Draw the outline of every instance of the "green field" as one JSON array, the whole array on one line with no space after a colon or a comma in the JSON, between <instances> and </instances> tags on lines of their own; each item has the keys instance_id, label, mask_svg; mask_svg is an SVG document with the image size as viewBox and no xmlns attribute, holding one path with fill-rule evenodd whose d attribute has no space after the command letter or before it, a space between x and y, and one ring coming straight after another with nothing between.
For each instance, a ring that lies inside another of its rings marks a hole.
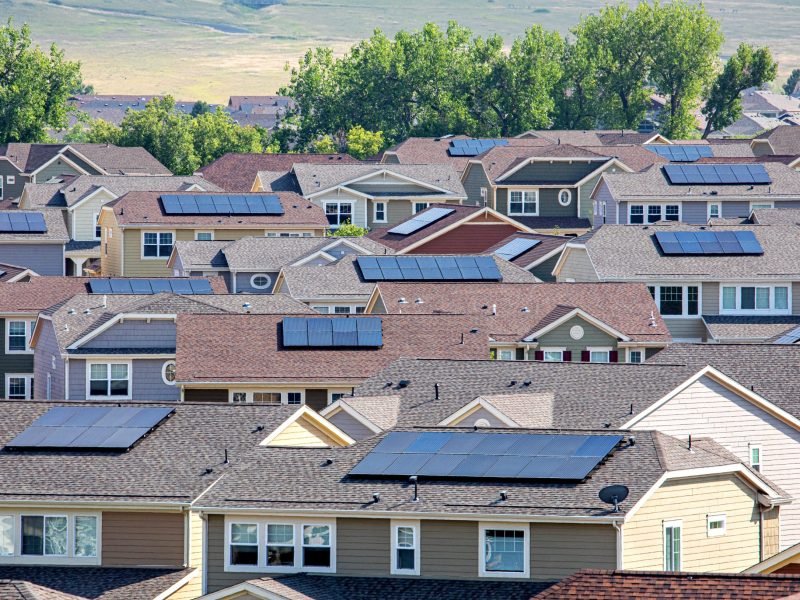
<instances>
[{"instance_id":1,"label":"green field","mask_svg":"<svg viewBox=\"0 0 800 600\"><path fill-rule=\"evenodd\" d=\"M285 4L259 9L248 8L230 0L0 0L0 20L12 16L16 23L30 23L35 39L41 44L57 43L71 58L82 61L85 80L94 85L98 93L170 93L181 99L225 100L229 94L270 94L289 77L283 67L294 62L309 46L328 45L343 53L353 42L369 35L377 27L389 32L417 28L427 20L444 24L452 18L479 34L499 33L509 40L534 22L565 33L582 15L597 10L603 3L597 0L564 0L557 2L538 0L286 0ZM798 0L709 0L705 3L710 13L721 21L726 38L725 52L733 49L741 40L770 46L780 62L781 77L800 64L800 12L797 8Z\"/></svg>"}]
</instances>

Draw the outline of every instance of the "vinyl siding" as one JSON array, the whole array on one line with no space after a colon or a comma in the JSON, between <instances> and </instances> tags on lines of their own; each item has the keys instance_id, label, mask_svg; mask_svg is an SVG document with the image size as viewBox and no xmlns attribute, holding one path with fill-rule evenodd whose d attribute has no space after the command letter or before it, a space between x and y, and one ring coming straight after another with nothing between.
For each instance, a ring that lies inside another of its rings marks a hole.
<instances>
[{"instance_id":1,"label":"vinyl siding","mask_svg":"<svg viewBox=\"0 0 800 600\"><path fill-rule=\"evenodd\" d=\"M792 285L792 315L800 315L800 282L793 282Z\"/></svg>"},{"instance_id":2,"label":"vinyl siding","mask_svg":"<svg viewBox=\"0 0 800 600\"><path fill-rule=\"evenodd\" d=\"M733 218L740 217L744 218L749 217L749 202L743 201L722 201L721 206L722 218Z\"/></svg>"},{"instance_id":3,"label":"vinyl siding","mask_svg":"<svg viewBox=\"0 0 800 600\"><path fill-rule=\"evenodd\" d=\"M123 252L124 234L122 230L118 227L115 215L109 211L105 211L103 216L104 224L102 228L101 243L100 254L101 252L101 273L103 277L107 277L127 275L123 270L122 256ZM107 235L111 229L111 237Z\"/></svg>"},{"instance_id":4,"label":"vinyl siding","mask_svg":"<svg viewBox=\"0 0 800 600\"><path fill-rule=\"evenodd\" d=\"M264 573L252 572L225 572L225 519L223 515L208 515L206 542L206 592L210 593L256 577L263 577Z\"/></svg>"},{"instance_id":5,"label":"vinyl siding","mask_svg":"<svg viewBox=\"0 0 800 600\"><path fill-rule=\"evenodd\" d=\"M34 360L34 398L43 400L47 399L47 375L51 375L51 400L65 399L65 365L59 350L54 329L51 321L43 320L35 349Z\"/></svg>"},{"instance_id":6,"label":"vinyl siding","mask_svg":"<svg viewBox=\"0 0 800 600\"><path fill-rule=\"evenodd\" d=\"M557 200L558 194L561 188L538 188L538 215L522 215L526 216L559 217L573 217L577 216L577 193L576 188L565 185L565 188L572 190L572 199L569 205L563 207ZM516 189L512 184L507 187L498 187L496 192L497 194L497 211L508 216L508 197L509 189Z\"/></svg>"},{"instance_id":7,"label":"vinyl siding","mask_svg":"<svg viewBox=\"0 0 800 600\"><path fill-rule=\"evenodd\" d=\"M716 282L704 282L701 287L702 303L702 315L718 315L720 306L719 297L720 284Z\"/></svg>"},{"instance_id":8,"label":"vinyl siding","mask_svg":"<svg viewBox=\"0 0 800 600\"><path fill-rule=\"evenodd\" d=\"M170 349L174 352L176 345L176 326L173 320L153 320L149 323L144 320L126 320L111 327L98 335L81 346L82 348L105 349L138 348Z\"/></svg>"},{"instance_id":9,"label":"vinyl siding","mask_svg":"<svg viewBox=\"0 0 800 600\"><path fill-rule=\"evenodd\" d=\"M82 172L76 169L61 159L57 159L35 175L35 183L44 183L54 177L59 177L66 174L70 175L77 174L82 174ZM80 161L73 156L75 155L68 154L69 160L80 165ZM87 164L87 172L94 174L100 174L95 169L89 170Z\"/></svg>"},{"instance_id":10,"label":"vinyl siding","mask_svg":"<svg viewBox=\"0 0 800 600\"><path fill-rule=\"evenodd\" d=\"M104 512L102 516L102 566L128 567L139 566L179 567L184 565L184 526L185 516L180 513L110 512Z\"/></svg>"},{"instance_id":11,"label":"vinyl siding","mask_svg":"<svg viewBox=\"0 0 800 600\"><path fill-rule=\"evenodd\" d=\"M580 204L578 217L593 219L592 200L591 195L600 180L602 176L602 172L590 179L585 183L577 188L578 192L573 200L576 201L579 195ZM603 172L617 172L618 168L614 167ZM614 202L613 197L610 201Z\"/></svg>"},{"instance_id":12,"label":"vinyl siding","mask_svg":"<svg viewBox=\"0 0 800 600\"><path fill-rule=\"evenodd\" d=\"M409 219L414 215L413 206L415 202L421 202L451 204L458 204L458 200L438 200L434 197L413 197L409 200L401 199L386 199L382 200L386 205L386 222L375 222L373 201L367 200L368 209L367 222L370 229L374 228L389 227Z\"/></svg>"},{"instance_id":13,"label":"vinyl siding","mask_svg":"<svg viewBox=\"0 0 800 600\"><path fill-rule=\"evenodd\" d=\"M470 427L476 426L476 424L479 420L483 419L489 422L489 427L506 428L509 426L491 413L481 406L476 406L475 408L466 414L456 422L451 425L453 426Z\"/></svg>"},{"instance_id":14,"label":"vinyl siding","mask_svg":"<svg viewBox=\"0 0 800 600\"><path fill-rule=\"evenodd\" d=\"M337 575L371 576L384 577L390 575L391 531L389 519L372 519L338 518L336 522L337 546Z\"/></svg>"},{"instance_id":15,"label":"vinyl siding","mask_svg":"<svg viewBox=\"0 0 800 600\"><path fill-rule=\"evenodd\" d=\"M605 161L597 161L551 162L547 161L535 162L525 166L503 180L501 185L508 186L517 183L528 185L544 184L549 185L563 184L567 187L582 179L600 167Z\"/></svg>"},{"instance_id":16,"label":"vinyl siding","mask_svg":"<svg viewBox=\"0 0 800 600\"><path fill-rule=\"evenodd\" d=\"M478 577L479 532L478 522L473 522L422 520L420 529L421 551L421 572L425 577L438 578L465 579L473 579Z\"/></svg>"},{"instance_id":17,"label":"vinyl siding","mask_svg":"<svg viewBox=\"0 0 800 600\"><path fill-rule=\"evenodd\" d=\"M270 442L269 446L296 447L319 448L332 447L338 447L341 445L334 441L316 426L304 419L299 419L291 424Z\"/></svg>"},{"instance_id":18,"label":"vinyl siding","mask_svg":"<svg viewBox=\"0 0 800 600\"><path fill-rule=\"evenodd\" d=\"M555 255L534 267L529 269L532 274L543 281L550 282L554 282L556 278L552 273L561 255L561 251Z\"/></svg>"},{"instance_id":19,"label":"vinyl siding","mask_svg":"<svg viewBox=\"0 0 800 600\"><path fill-rule=\"evenodd\" d=\"M465 204L481 206L490 201L491 191L491 184L487 177L483 168L482 164L468 164L462 180L463 185L467 194L467 200ZM481 195L481 188L485 188L487 195L485 201Z\"/></svg>"},{"instance_id":20,"label":"vinyl siding","mask_svg":"<svg viewBox=\"0 0 800 600\"><path fill-rule=\"evenodd\" d=\"M7 343L7 339L6 320L36 321L36 315L24 317L22 316L18 317L0 318L0 333L4 337L0 345L0 398L6 398L5 379L6 373L25 374L34 374L34 354L30 353L20 354L13 353L7 354L5 350Z\"/></svg>"},{"instance_id":21,"label":"vinyl siding","mask_svg":"<svg viewBox=\"0 0 800 600\"><path fill-rule=\"evenodd\" d=\"M590 261L588 253L585 248L565 248L566 255L560 271L556 278L557 282L564 282L568 280L573 280L576 282L598 282L599 279L593 266Z\"/></svg>"},{"instance_id":22,"label":"vinyl siding","mask_svg":"<svg viewBox=\"0 0 800 600\"><path fill-rule=\"evenodd\" d=\"M610 347L613 351L617 346L617 339L604 332L580 317L575 316L553 330L546 333L538 338L539 348L554 347L562 347L572 352L572 360L578 362L581 358L580 353L590 347ZM582 327L585 335L579 340L574 340L570 335L570 329L576 325Z\"/></svg>"},{"instance_id":23,"label":"vinyl siding","mask_svg":"<svg viewBox=\"0 0 800 600\"><path fill-rule=\"evenodd\" d=\"M664 570L663 525L665 521L682 520L682 570L690 572L707 571L732 573L741 571L759 561L759 511L754 497L755 492L734 475L728 474L665 482L623 527L624 568L628 570ZM725 513L727 518L726 534L718 537L707 537L707 515Z\"/></svg>"},{"instance_id":24,"label":"vinyl siding","mask_svg":"<svg viewBox=\"0 0 800 600\"><path fill-rule=\"evenodd\" d=\"M366 203L366 199L343 192L337 195L336 190L328 194L314 198L312 202L325 210L325 206L326 202L350 202L353 206L352 211L353 219L352 217L353 224L362 227L368 227L368 223L365 218Z\"/></svg>"},{"instance_id":25,"label":"vinyl siding","mask_svg":"<svg viewBox=\"0 0 800 600\"><path fill-rule=\"evenodd\" d=\"M253 288L250 282L252 277L256 272L237 272L235 277L236 281L236 293L244 293L267 294L272 293L273 287L277 278L279 273L271 271L269 272L258 272L259 273L268 275L271 280L270 287L263 289Z\"/></svg>"},{"instance_id":26,"label":"vinyl siding","mask_svg":"<svg viewBox=\"0 0 800 600\"><path fill-rule=\"evenodd\" d=\"M611 525L540 524L535 522L531 527L531 578L546 580L562 579L581 569L616 569L616 531Z\"/></svg>"},{"instance_id":27,"label":"vinyl siding","mask_svg":"<svg viewBox=\"0 0 800 600\"><path fill-rule=\"evenodd\" d=\"M674 341L681 340L686 340L707 341L708 333L704 323L701 318L666 318L664 321L668 328Z\"/></svg>"},{"instance_id":28,"label":"vinyl siding","mask_svg":"<svg viewBox=\"0 0 800 600\"><path fill-rule=\"evenodd\" d=\"M178 590L166 597L165 600L195 600L202 595L202 572L198 569L185 585Z\"/></svg>"},{"instance_id":29,"label":"vinyl siding","mask_svg":"<svg viewBox=\"0 0 800 600\"><path fill-rule=\"evenodd\" d=\"M0 175L2 192L0 195L0 199L12 199L19 198L23 191L25 183L28 181L28 178L18 171L14 165L5 159L0 159ZM8 184L7 179L8 175L14 177L14 184Z\"/></svg>"},{"instance_id":30,"label":"vinyl siding","mask_svg":"<svg viewBox=\"0 0 800 600\"><path fill-rule=\"evenodd\" d=\"M103 190L98 192L90 199L84 202L72 211L71 217L69 211L67 214L70 221L70 229L73 240L80 240L91 241L95 240L93 216L100 213L102 206L116 198L109 192Z\"/></svg>"},{"instance_id":31,"label":"vinyl siding","mask_svg":"<svg viewBox=\"0 0 800 600\"><path fill-rule=\"evenodd\" d=\"M606 223L611 224L617 224L619 215L619 222L623 224L627 223L627 203L621 202L618 209L616 201L610 191L606 182L602 180L593 198L588 199L589 210L592 214L593 225L596 229ZM606 202L606 216L604 221L601 209L594 211L593 206L596 201L599 207L602 202Z\"/></svg>"},{"instance_id":32,"label":"vinyl siding","mask_svg":"<svg viewBox=\"0 0 800 600\"><path fill-rule=\"evenodd\" d=\"M707 207L707 203L700 201L688 201L680 203L682 206L681 210L682 222L692 224L705 224L708 222Z\"/></svg>"},{"instance_id":33,"label":"vinyl siding","mask_svg":"<svg viewBox=\"0 0 800 600\"><path fill-rule=\"evenodd\" d=\"M411 250L408 254L460 254L481 253L502 240L519 231L519 229L507 223L494 223L488 224L466 223L427 242Z\"/></svg>"},{"instance_id":34,"label":"vinyl siding","mask_svg":"<svg viewBox=\"0 0 800 600\"><path fill-rule=\"evenodd\" d=\"M47 276L61 276L65 274L64 243L42 243L26 244L0 243L0 262L30 268L40 275Z\"/></svg>"},{"instance_id":35,"label":"vinyl siding","mask_svg":"<svg viewBox=\"0 0 800 600\"><path fill-rule=\"evenodd\" d=\"M131 364L131 388L133 400L152 401L176 401L180 399L180 391L177 385L166 385L163 381L161 374L163 365L166 359L132 359ZM70 400L85 400L87 392L86 371L87 359L71 357L69 363L70 374L69 378L70 394ZM119 359L123 361L126 357L120 354ZM103 362L103 358L96 361Z\"/></svg>"},{"instance_id":36,"label":"vinyl siding","mask_svg":"<svg viewBox=\"0 0 800 600\"><path fill-rule=\"evenodd\" d=\"M340 410L334 414L327 417L328 420L355 440L358 441L372 437L375 433L355 419L343 410Z\"/></svg>"},{"instance_id":37,"label":"vinyl siding","mask_svg":"<svg viewBox=\"0 0 800 600\"><path fill-rule=\"evenodd\" d=\"M634 426L643 430L658 430L670 435L684 437L690 433L697 437L710 437L733 453L745 463L749 462L749 444L762 445L763 473L793 497L800 497L800 481L796 476L796 467L800 462L800 432L708 377L703 377ZM800 504L792 503L781 508L781 529L780 542L781 550L800 541Z\"/></svg>"},{"instance_id":38,"label":"vinyl siding","mask_svg":"<svg viewBox=\"0 0 800 600\"><path fill-rule=\"evenodd\" d=\"M217 402L228 403L228 389L186 389L184 392L184 402Z\"/></svg>"},{"instance_id":39,"label":"vinyl siding","mask_svg":"<svg viewBox=\"0 0 800 600\"><path fill-rule=\"evenodd\" d=\"M767 558L781 551L780 540L781 520L784 515L783 508L774 508L763 512L763 518L762 557Z\"/></svg>"}]
</instances>

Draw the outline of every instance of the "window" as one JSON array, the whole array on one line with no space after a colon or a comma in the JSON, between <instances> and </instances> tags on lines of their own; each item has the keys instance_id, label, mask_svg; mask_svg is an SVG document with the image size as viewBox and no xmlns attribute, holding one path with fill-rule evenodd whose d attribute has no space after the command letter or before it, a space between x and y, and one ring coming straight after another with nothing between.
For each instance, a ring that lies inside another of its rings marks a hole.
<instances>
[{"instance_id":1,"label":"window","mask_svg":"<svg viewBox=\"0 0 800 600\"><path fill-rule=\"evenodd\" d=\"M302 393L298 392L288 392L287 395L287 404L292 405L299 405L303 403L302 398Z\"/></svg>"},{"instance_id":2,"label":"window","mask_svg":"<svg viewBox=\"0 0 800 600\"><path fill-rule=\"evenodd\" d=\"M42 563L42 557L89 559L80 561L97 565L99 537L99 516L83 514L76 515L6 514L0 516L0 556L11 556L22 557L22 563Z\"/></svg>"},{"instance_id":3,"label":"window","mask_svg":"<svg viewBox=\"0 0 800 600\"><path fill-rule=\"evenodd\" d=\"M726 514L719 514L717 515L708 515L707 520L707 537L713 537L724 536L726 532Z\"/></svg>"},{"instance_id":4,"label":"window","mask_svg":"<svg viewBox=\"0 0 800 600\"><path fill-rule=\"evenodd\" d=\"M647 218L647 223L654 223L662 220L671 221L680 221L680 205L676 204L629 204L629 224L643 224L645 221L645 213Z\"/></svg>"},{"instance_id":5,"label":"window","mask_svg":"<svg viewBox=\"0 0 800 600\"><path fill-rule=\"evenodd\" d=\"M562 348L555 349L553 348L543 348L542 351L543 362L563 362L563 357L564 349Z\"/></svg>"},{"instance_id":6,"label":"window","mask_svg":"<svg viewBox=\"0 0 800 600\"><path fill-rule=\"evenodd\" d=\"M611 348L586 348L589 353L589 362L596 363L606 363L610 362L610 356Z\"/></svg>"},{"instance_id":7,"label":"window","mask_svg":"<svg viewBox=\"0 0 800 600\"><path fill-rule=\"evenodd\" d=\"M660 310L663 315L681 315L683 312L683 287L679 286L662 286L659 293L660 297Z\"/></svg>"},{"instance_id":8,"label":"window","mask_svg":"<svg viewBox=\"0 0 800 600\"><path fill-rule=\"evenodd\" d=\"M515 360L516 354L515 349L497 349L497 360L506 361L511 361Z\"/></svg>"},{"instance_id":9,"label":"window","mask_svg":"<svg viewBox=\"0 0 800 600\"><path fill-rule=\"evenodd\" d=\"M9 176L6 176L6 181L8 185L14 185L15 183L15 176L11 175L7 175Z\"/></svg>"},{"instance_id":10,"label":"window","mask_svg":"<svg viewBox=\"0 0 800 600\"><path fill-rule=\"evenodd\" d=\"M760 472L762 463L762 449L760 445L750 445L750 465L753 470Z\"/></svg>"},{"instance_id":11,"label":"window","mask_svg":"<svg viewBox=\"0 0 800 600\"><path fill-rule=\"evenodd\" d=\"M142 233L142 258L149 259L165 259L169 257L172 251L174 235L172 232L148 232L146 231Z\"/></svg>"},{"instance_id":12,"label":"window","mask_svg":"<svg viewBox=\"0 0 800 600\"><path fill-rule=\"evenodd\" d=\"M9 373L5 375L5 398L12 400L27 400L32 399L33 385L33 374L17 374Z\"/></svg>"},{"instance_id":13,"label":"window","mask_svg":"<svg viewBox=\"0 0 800 600\"><path fill-rule=\"evenodd\" d=\"M779 313L788 314L790 309L789 286L721 286L721 302L722 312L741 313Z\"/></svg>"},{"instance_id":14,"label":"window","mask_svg":"<svg viewBox=\"0 0 800 600\"><path fill-rule=\"evenodd\" d=\"M630 205L629 212L629 224L644 224L644 207L641 205Z\"/></svg>"},{"instance_id":15,"label":"window","mask_svg":"<svg viewBox=\"0 0 800 600\"><path fill-rule=\"evenodd\" d=\"M258 565L258 525L254 523L232 523L230 529L230 565Z\"/></svg>"},{"instance_id":16,"label":"window","mask_svg":"<svg viewBox=\"0 0 800 600\"><path fill-rule=\"evenodd\" d=\"M281 405L281 394L278 392L253 392L253 403L257 404L274 405Z\"/></svg>"},{"instance_id":17,"label":"window","mask_svg":"<svg viewBox=\"0 0 800 600\"><path fill-rule=\"evenodd\" d=\"M259 273L253 275L250 279L250 285L255 289L263 290L269 288L272 283L271 277L268 275L263 273Z\"/></svg>"},{"instance_id":18,"label":"window","mask_svg":"<svg viewBox=\"0 0 800 600\"><path fill-rule=\"evenodd\" d=\"M628 349L628 363L643 363L643 350L638 350Z\"/></svg>"},{"instance_id":19,"label":"window","mask_svg":"<svg viewBox=\"0 0 800 600\"><path fill-rule=\"evenodd\" d=\"M195 231L195 241L214 241L214 231Z\"/></svg>"},{"instance_id":20,"label":"window","mask_svg":"<svg viewBox=\"0 0 800 600\"><path fill-rule=\"evenodd\" d=\"M66 556L68 548L67 541L68 518L64 516L40 516L22 515L21 520L22 542L21 555L50 556Z\"/></svg>"},{"instance_id":21,"label":"window","mask_svg":"<svg viewBox=\"0 0 800 600\"><path fill-rule=\"evenodd\" d=\"M487 577L528 577L529 571L529 544L528 539L529 526L498 526L481 524L481 534L482 558L480 566L480 575Z\"/></svg>"},{"instance_id":22,"label":"window","mask_svg":"<svg viewBox=\"0 0 800 600\"><path fill-rule=\"evenodd\" d=\"M35 325L35 321L19 320L6 320L6 354L32 353L29 343Z\"/></svg>"},{"instance_id":23,"label":"window","mask_svg":"<svg viewBox=\"0 0 800 600\"><path fill-rule=\"evenodd\" d=\"M522 190L511 190L509 193L509 202L508 215L538 215L538 190L532 190L528 191Z\"/></svg>"},{"instance_id":24,"label":"window","mask_svg":"<svg viewBox=\"0 0 800 600\"><path fill-rule=\"evenodd\" d=\"M260 391L249 391L238 390L229 392L229 401L232 403L250 403L270 405L280 405L284 404L297 405L303 404L303 392Z\"/></svg>"},{"instance_id":25,"label":"window","mask_svg":"<svg viewBox=\"0 0 800 600\"><path fill-rule=\"evenodd\" d=\"M391 574L420 575L419 530L419 522L413 521L392 522Z\"/></svg>"},{"instance_id":26,"label":"window","mask_svg":"<svg viewBox=\"0 0 800 600\"><path fill-rule=\"evenodd\" d=\"M330 310L330 307L326 306L312 306L312 309L321 314L329 314Z\"/></svg>"},{"instance_id":27,"label":"window","mask_svg":"<svg viewBox=\"0 0 800 600\"><path fill-rule=\"evenodd\" d=\"M572 194L571 190L567 189L561 189L558 194L558 201L560 205L566 207L571 203L572 198Z\"/></svg>"},{"instance_id":28,"label":"window","mask_svg":"<svg viewBox=\"0 0 800 600\"><path fill-rule=\"evenodd\" d=\"M168 361L163 364L162 369L162 379L165 384L171 386L175 384L176 374L176 365L175 361Z\"/></svg>"},{"instance_id":29,"label":"window","mask_svg":"<svg viewBox=\"0 0 800 600\"><path fill-rule=\"evenodd\" d=\"M690 286L671 285L667 286L651 285L647 288L654 299L662 316L670 317L673 316L695 316L699 315L701 311L699 286L689 285Z\"/></svg>"},{"instance_id":30,"label":"window","mask_svg":"<svg viewBox=\"0 0 800 600\"><path fill-rule=\"evenodd\" d=\"M130 363L89 363L89 368L87 374L88 381L87 386L88 390L87 397L113 397L126 398L130 397Z\"/></svg>"},{"instance_id":31,"label":"window","mask_svg":"<svg viewBox=\"0 0 800 600\"><path fill-rule=\"evenodd\" d=\"M96 516L82 516L75 516L74 556L79 557L97 557L98 525L98 520Z\"/></svg>"},{"instance_id":32,"label":"window","mask_svg":"<svg viewBox=\"0 0 800 600\"><path fill-rule=\"evenodd\" d=\"M415 202L413 208L413 214L415 214L427 209L429 207L429 203L427 202Z\"/></svg>"},{"instance_id":33,"label":"window","mask_svg":"<svg viewBox=\"0 0 800 600\"><path fill-rule=\"evenodd\" d=\"M335 306L334 309L334 313L337 314L350 314L351 310L351 306Z\"/></svg>"},{"instance_id":34,"label":"window","mask_svg":"<svg viewBox=\"0 0 800 600\"><path fill-rule=\"evenodd\" d=\"M774 204L772 203L753 203L749 206L751 211L759 209L770 209L774 208Z\"/></svg>"},{"instance_id":35,"label":"window","mask_svg":"<svg viewBox=\"0 0 800 600\"><path fill-rule=\"evenodd\" d=\"M14 553L14 517L11 515L0 515L0 556L12 556Z\"/></svg>"},{"instance_id":36,"label":"window","mask_svg":"<svg viewBox=\"0 0 800 600\"><path fill-rule=\"evenodd\" d=\"M98 223L99 219L99 213L93 213L94 233L94 239L97 240L101 239L102 235L102 229Z\"/></svg>"},{"instance_id":37,"label":"window","mask_svg":"<svg viewBox=\"0 0 800 600\"><path fill-rule=\"evenodd\" d=\"M353 205L349 202L325 202L325 210L328 221L331 226L337 227L348 222L352 222Z\"/></svg>"},{"instance_id":38,"label":"window","mask_svg":"<svg viewBox=\"0 0 800 600\"><path fill-rule=\"evenodd\" d=\"M721 215L720 204L716 203L708 203L708 218L710 219L719 218Z\"/></svg>"},{"instance_id":39,"label":"window","mask_svg":"<svg viewBox=\"0 0 800 600\"><path fill-rule=\"evenodd\" d=\"M231 403L247 403L247 392L231 392Z\"/></svg>"},{"instance_id":40,"label":"window","mask_svg":"<svg viewBox=\"0 0 800 600\"><path fill-rule=\"evenodd\" d=\"M679 521L668 521L664 523L664 571L681 571L681 531L682 523Z\"/></svg>"},{"instance_id":41,"label":"window","mask_svg":"<svg viewBox=\"0 0 800 600\"><path fill-rule=\"evenodd\" d=\"M376 222L386 222L386 202L374 202L374 216L373 220Z\"/></svg>"},{"instance_id":42,"label":"window","mask_svg":"<svg viewBox=\"0 0 800 600\"><path fill-rule=\"evenodd\" d=\"M302 554L302 567L324 567L326 568L331 566L331 534L329 525L303 525Z\"/></svg>"},{"instance_id":43,"label":"window","mask_svg":"<svg viewBox=\"0 0 800 600\"><path fill-rule=\"evenodd\" d=\"M293 567L295 563L295 553L294 530L293 524L267 524L267 544L266 548L267 556L267 566L274 567Z\"/></svg>"}]
</instances>

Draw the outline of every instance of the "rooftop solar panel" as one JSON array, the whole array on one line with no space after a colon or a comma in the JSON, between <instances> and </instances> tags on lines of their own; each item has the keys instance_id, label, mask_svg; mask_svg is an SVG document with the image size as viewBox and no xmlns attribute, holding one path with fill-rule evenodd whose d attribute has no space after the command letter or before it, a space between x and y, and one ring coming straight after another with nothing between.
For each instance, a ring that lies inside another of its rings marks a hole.
<instances>
[{"instance_id":1,"label":"rooftop solar panel","mask_svg":"<svg viewBox=\"0 0 800 600\"><path fill-rule=\"evenodd\" d=\"M540 240L535 240L527 238L515 238L494 251L495 254L506 260L511 261L541 243Z\"/></svg>"},{"instance_id":2,"label":"rooftop solar panel","mask_svg":"<svg viewBox=\"0 0 800 600\"><path fill-rule=\"evenodd\" d=\"M760 185L772 183L764 165L758 164L717 165L711 164L689 165L669 164L661 167L672 185L732 185L753 184Z\"/></svg>"},{"instance_id":3,"label":"rooftop solar panel","mask_svg":"<svg viewBox=\"0 0 800 600\"><path fill-rule=\"evenodd\" d=\"M411 219L407 220L388 230L389 234L409 235L455 212L455 209L451 209L439 207L434 207L421 212L416 215Z\"/></svg>"},{"instance_id":4,"label":"rooftop solar panel","mask_svg":"<svg viewBox=\"0 0 800 600\"><path fill-rule=\"evenodd\" d=\"M282 320L282 342L284 347L289 348L378 348L382 346L382 319L378 317L358 317L354 318L340 317L319 317L315 318L299 317L287 317Z\"/></svg>"},{"instance_id":5,"label":"rooftop solar panel","mask_svg":"<svg viewBox=\"0 0 800 600\"><path fill-rule=\"evenodd\" d=\"M158 426L174 412L173 408L153 407L56 407L50 409L8 443L6 447L13 450L61 449L70 450L128 450L144 436Z\"/></svg>"},{"instance_id":6,"label":"rooftop solar panel","mask_svg":"<svg viewBox=\"0 0 800 600\"><path fill-rule=\"evenodd\" d=\"M664 255L763 255L763 249L752 231L707 231L679 231L675 232L661 231L655 233L654 237Z\"/></svg>"},{"instance_id":7,"label":"rooftop solar panel","mask_svg":"<svg viewBox=\"0 0 800 600\"><path fill-rule=\"evenodd\" d=\"M0 213L0 233L46 233L47 229L43 214L39 212L4 211Z\"/></svg>"},{"instance_id":8,"label":"rooftop solar panel","mask_svg":"<svg viewBox=\"0 0 800 600\"><path fill-rule=\"evenodd\" d=\"M647 145L645 148L672 162L693 162L698 160L703 157L709 157L713 156L713 148L709 145L668 145Z\"/></svg>"},{"instance_id":9,"label":"rooftop solar panel","mask_svg":"<svg viewBox=\"0 0 800 600\"><path fill-rule=\"evenodd\" d=\"M448 150L449 156L476 156L496 146L506 146L509 142L505 139L459 139L451 141Z\"/></svg>"},{"instance_id":10,"label":"rooftop solar panel","mask_svg":"<svg viewBox=\"0 0 800 600\"><path fill-rule=\"evenodd\" d=\"M209 281L205 279L187 279L183 278L163 279L145 279L97 278L89 280L89 286L91 294L134 294L149 295L163 292L188 295L212 294L213 290Z\"/></svg>"},{"instance_id":11,"label":"rooftop solar panel","mask_svg":"<svg viewBox=\"0 0 800 600\"><path fill-rule=\"evenodd\" d=\"M244 214L259 215L284 215L284 210L278 196L270 194L230 195L229 194L165 194L160 197L164 214L179 215L240 215Z\"/></svg>"},{"instance_id":12,"label":"rooftop solar panel","mask_svg":"<svg viewBox=\"0 0 800 600\"><path fill-rule=\"evenodd\" d=\"M581 481L622 441L622 436L610 435L581 435L462 432L391 432L349 472L350 476L377 477L404 477L413 475L434 478L500 479L539 479Z\"/></svg>"},{"instance_id":13,"label":"rooftop solar panel","mask_svg":"<svg viewBox=\"0 0 800 600\"><path fill-rule=\"evenodd\" d=\"M356 259L364 281L499 281L503 278L493 258L489 256L363 256Z\"/></svg>"}]
</instances>

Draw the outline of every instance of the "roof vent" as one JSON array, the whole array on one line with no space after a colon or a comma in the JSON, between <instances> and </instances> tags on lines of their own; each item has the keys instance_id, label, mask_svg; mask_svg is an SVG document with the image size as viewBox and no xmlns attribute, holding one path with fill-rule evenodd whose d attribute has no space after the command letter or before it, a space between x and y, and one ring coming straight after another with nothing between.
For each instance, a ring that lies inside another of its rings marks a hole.
<instances>
[{"instance_id":1,"label":"roof vent","mask_svg":"<svg viewBox=\"0 0 800 600\"><path fill-rule=\"evenodd\" d=\"M424 300L423 299L418 297L418 298L415 299L415 304L422 305L420 304L424 304Z\"/></svg>"},{"instance_id":2,"label":"roof vent","mask_svg":"<svg viewBox=\"0 0 800 600\"><path fill-rule=\"evenodd\" d=\"M87 308L83 310L83 314L87 315L91 315L92 313L91 309L89 308Z\"/></svg>"},{"instance_id":3,"label":"roof vent","mask_svg":"<svg viewBox=\"0 0 800 600\"><path fill-rule=\"evenodd\" d=\"M408 304L408 302L405 297L401 297L398 299L398 303L401 304Z\"/></svg>"},{"instance_id":4,"label":"roof vent","mask_svg":"<svg viewBox=\"0 0 800 600\"><path fill-rule=\"evenodd\" d=\"M530 309L526 306L527 307L522 307L521 312L525 313L529 313L530 311Z\"/></svg>"},{"instance_id":5,"label":"roof vent","mask_svg":"<svg viewBox=\"0 0 800 600\"><path fill-rule=\"evenodd\" d=\"M74 315L76 314L76 310L74 308L70 308L67 312L68 315Z\"/></svg>"},{"instance_id":6,"label":"roof vent","mask_svg":"<svg viewBox=\"0 0 800 600\"><path fill-rule=\"evenodd\" d=\"M243 309L249 313L252 307L251 303L247 302L245 302L242 306Z\"/></svg>"},{"instance_id":7,"label":"roof vent","mask_svg":"<svg viewBox=\"0 0 800 600\"><path fill-rule=\"evenodd\" d=\"M398 388L403 389L409 386L411 382L410 380L402 379L398 382Z\"/></svg>"}]
</instances>

